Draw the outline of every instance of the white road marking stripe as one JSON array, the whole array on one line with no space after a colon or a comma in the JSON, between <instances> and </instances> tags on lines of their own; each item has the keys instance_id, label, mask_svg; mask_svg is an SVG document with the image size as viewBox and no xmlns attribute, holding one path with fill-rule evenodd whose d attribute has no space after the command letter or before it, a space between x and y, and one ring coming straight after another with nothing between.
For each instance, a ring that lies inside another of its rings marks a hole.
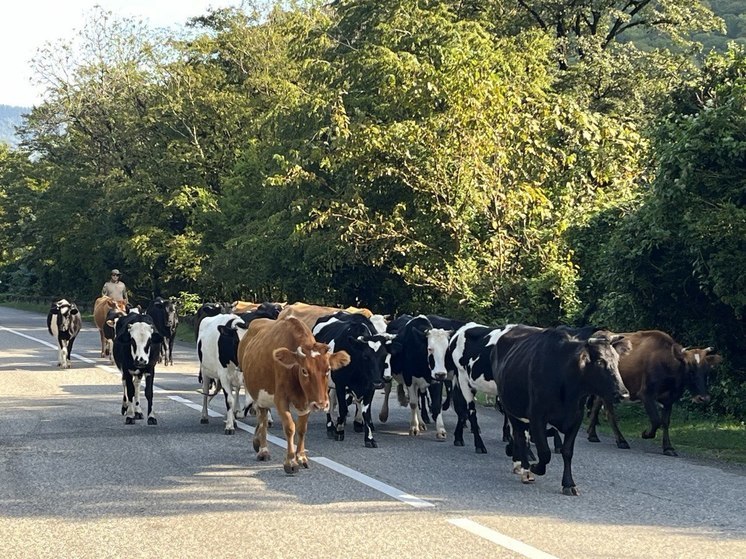
<instances>
[{"instance_id":1,"label":"white road marking stripe","mask_svg":"<svg viewBox=\"0 0 746 559\"><path fill-rule=\"evenodd\" d=\"M309 459L359 482L392 497L397 500L416 508L434 507L434 504L419 498L413 496L350 468L326 458L322 457L313 457Z\"/></svg>"},{"instance_id":2,"label":"white road marking stripe","mask_svg":"<svg viewBox=\"0 0 746 559\"><path fill-rule=\"evenodd\" d=\"M325 457L311 457L310 460L348 477L415 508L435 507L432 503L409 494ZM558 559L552 555L486 527L466 518L448 519L449 523L530 559ZM167 390L154 385L154 392L166 395L169 399L201 412L202 406L178 395L168 394ZM56 345L5 327L0 326L0 330L4 330L54 349L58 349ZM109 366L97 364L92 360L73 353L74 358L116 375L119 371ZM286 440L267 434L268 441L286 450ZM256 428L237 420L236 427L253 434ZM224 417L224 414L208 409L209 417Z\"/></svg>"},{"instance_id":3,"label":"white road marking stripe","mask_svg":"<svg viewBox=\"0 0 746 559\"><path fill-rule=\"evenodd\" d=\"M457 519L449 519L448 522L473 534L488 540L494 543L530 559L558 559L554 556L529 545L486 527L466 518L459 518Z\"/></svg>"}]
</instances>

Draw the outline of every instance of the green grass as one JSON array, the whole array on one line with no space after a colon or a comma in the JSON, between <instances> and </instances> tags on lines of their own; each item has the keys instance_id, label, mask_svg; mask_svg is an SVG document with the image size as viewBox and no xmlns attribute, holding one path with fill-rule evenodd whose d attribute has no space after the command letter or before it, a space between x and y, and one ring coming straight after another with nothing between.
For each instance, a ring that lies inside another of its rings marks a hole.
<instances>
[{"instance_id":1,"label":"green grass","mask_svg":"<svg viewBox=\"0 0 746 559\"><path fill-rule=\"evenodd\" d=\"M746 465L746 423L735 419L710 415L703 411L695 411L683 406L674 405L669 431L672 444L679 453L702 458L713 458ZM649 421L642 405L638 403L630 403L616 407L620 429L632 447L641 440L640 434L649 426ZM605 419L603 410L600 415L599 432L613 437L612 431ZM661 447L661 431L659 430L654 441L644 441Z\"/></svg>"},{"instance_id":2,"label":"green grass","mask_svg":"<svg viewBox=\"0 0 746 559\"><path fill-rule=\"evenodd\" d=\"M679 405L674 405L669 432L672 444L679 454L708 459L716 459L739 464L746 464L746 422L707 414L702 411L695 411ZM620 429L631 446L652 445L662 450L662 434L659 430L654 440L643 440L640 435L650 425L643 406L639 403L629 403L616 407ZM613 442L613 433L602 410L599 417L598 433L609 436ZM488 407L494 407L494 398L478 393L476 398L479 403ZM584 437L588 422L586 418L578 436Z\"/></svg>"}]
</instances>

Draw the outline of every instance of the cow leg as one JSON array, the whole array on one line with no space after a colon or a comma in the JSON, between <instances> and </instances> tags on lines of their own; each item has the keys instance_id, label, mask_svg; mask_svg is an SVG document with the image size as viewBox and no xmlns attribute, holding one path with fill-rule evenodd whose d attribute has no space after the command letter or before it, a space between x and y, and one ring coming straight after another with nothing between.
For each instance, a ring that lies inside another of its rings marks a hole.
<instances>
[{"instance_id":1,"label":"cow leg","mask_svg":"<svg viewBox=\"0 0 746 559\"><path fill-rule=\"evenodd\" d=\"M157 420L153 412L153 395L154 375L154 371L152 371L146 375L145 380L146 385L145 388L145 394L148 404L148 410L147 425L157 425Z\"/></svg>"},{"instance_id":2,"label":"cow leg","mask_svg":"<svg viewBox=\"0 0 746 559\"><path fill-rule=\"evenodd\" d=\"M666 402L663 406L661 417L661 421L663 436L663 453L668 456L678 456L674 448L671 443L669 433L669 428L672 409L672 402Z\"/></svg>"},{"instance_id":3,"label":"cow leg","mask_svg":"<svg viewBox=\"0 0 746 559\"><path fill-rule=\"evenodd\" d=\"M306 469L309 469L309 462L306 454L305 445L305 437L307 430L307 426L310 413L306 413L298 416L297 425L298 443L295 456L298 465L299 465Z\"/></svg>"},{"instance_id":4,"label":"cow leg","mask_svg":"<svg viewBox=\"0 0 746 559\"><path fill-rule=\"evenodd\" d=\"M521 475L521 482L525 484L534 482L535 478L531 470L527 454L526 426L521 420L511 417L510 422L513 428L513 433L515 433L515 437L511 445L513 464L513 473Z\"/></svg>"},{"instance_id":5,"label":"cow leg","mask_svg":"<svg viewBox=\"0 0 746 559\"><path fill-rule=\"evenodd\" d=\"M409 392L409 404L411 413L410 420L410 426L409 435L417 436L421 431L425 431L426 427L421 418L418 404L419 400L418 395L419 390L417 386L413 384L413 385L407 387Z\"/></svg>"},{"instance_id":6,"label":"cow leg","mask_svg":"<svg viewBox=\"0 0 746 559\"><path fill-rule=\"evenodd\" d=\"M601 406L603 402L601 398L597 396L591 396L593 403L590 411L589 424L587 430L587 437L589 442L600 442L596 429L598 424L598 419Z\"/></svg>"},{"instance_id":7,"label":"cow leg","mask_svg":"<svg viewBox=\"0 0 746 559\"><path fill-rule=\"evenodd\" d=\"M442 398L443 382L437 382L428 386L428 390L431 401L431 414L436 424L436 440L443 441L447 439L447 434L444 425L442 414Z\"/></svg>"},{"instance_id":8,"label":"cow leg","mask_svg":"<svg viewBox=\"0 0 746 559\"><path fill-rule=\"evenodd\" d=\"M363 396L361 405L364 434L364 444L366 448L377 448L377 443L374 438L371 416L371 405L374 394L374 390L371 390Z\"/></svg>"},{"instance_id":9,"label":"cow leg","mask_svg":"<svg viewBox=\"0 0 746 559\"><path fill-rule=\"evenodd\" d=\"M389 413L389 405L388 401L392 386L392 382L390 381L385 383L384 388L383 402L381 409L379 413L379 419L383 424L387 421Z\"/></svg>"},{"instance_id":10,"label":"cow leg","mask_svg":"<svg viewBox=\"0 0 746 559\"><path fill-rule=\"evenodd\" d=\"M74 342L76 338L72 336L68 341L66 345L67 353L67 368L71 368L71 355L73 347Z\"/></svg>"},{"instance_id":11,"label":"cow leg","mask_svg":"<svg viewBox=\"0 0 746 559\"><path fill-rule=\"evenodd\" d=\"M431 422L428 413L428 408L430 407L428 401L428 393L424 391L418 391L419 401L419 407L421 418L424 424L428 424Z\"/></svg>"},{"instance_id":12,"label":"cow leg","mask_svg":"<svg viewBox=\"0 0 746 559\"><path fill-rule=\"evenodd\" d=\"M651 439L655 438L657 430L661 426L661 421L657 402L655 397L646 396L643 399L644 406L650 421L650 425L649 428L642 432L642 438L647 439Z\"/></svg>"},{"instance_id":13,"label":"cow leg","mask_svg":"<svg viewBox=\"0 0 746 559\"><path fill-rule=\"evenodd\" d=\"M286 474L291 475L297 472L299 467L296 457L296 450L294 438L295 438L296 426L289 409L279 410L278 410L282 423L287 445L286 456L283 465Z\"/></svg>"},{"instance_id":14,"label":"cow leg","mask_svg":"<svg viewBox=\"0 0 746 559\"><path fill-rule=\"evenodd\" d=\"M548 444L546 422L542 420L532 418L529 430L530 435L536 446L538 462L531 465L531 471L538 475L544 475L546 472L546 465L550 463L551 459L551 451ZM528 449L525 451L528 453Z\"/></svg>"},{"instance_id":15,"label":"cow leg","mask_svg":"<svg viewBox=\"0 0 746 559\"><path fill-rule=\"evenodd\" d=\"M65 369L65 353L66 355L65 347L65 343L62 339L58 339L58 366Z\"/></svg>"},{"instance_id":16,"label":"cow leg","mask_svg":"<svg viewBox=\"0 0 746 559\"><path fill-rule=\"evenodd\" d=\"M574 451L574 446L576 437L582 423L582 411L569 431L565 433L564 439L561 452L563 458L564 466L562 482L562 494L570 496L575 496L579 495L579 491L573 479L572 475L571 464Z\"/></svg>"},{"instance_id":17,"label":"cow leg","mask_svg":"<svg viewBox=\"0 0 746 559\"><path fill-rule=\"evenodd\" d=\"M337 402L339 411L336 421L334 437L336 441L344 441L346 420L348 413L348 407L346 394L347 390L347 386L340 386L340 388L336 390L337 396Z\"/></svg>"},{"instance_id":18,"label":"cow leg","mask_svg":"<svg viewBox=\"0 0 746 559\"><path fill-rule=\"evenodd\" d=\"M173 366L173 349L175 341L175 333L171 336L168 341L168 357L169 365Z\"/></svg>"},{"instance_id":19,"label":"cow leg","mask_svg":"<svg viewBox=\"0 0 746 559\"><path fill-rule=\"evenodd\" d=\"M224 434L229 435L233 435L235 432L235 412L238 401L235 397L233 384L226 370L219 371L221 383L224 387L224 392L226 404L226 417Z\"/></svg>"},{"instance_id":20,"label":"cow leg","mask_svg":"<svg viewBox=\"0 0 746 559\"><path fill-rule=\"evenodd\" d=\"M134 389L135 389L134 397L135 419L143 419L144 417L140 403L141 385L142 378L138 376L136 377L133 376Z\"/></svg>"},{"instance_id":21,"label":"cow leg","mask_svg":"<svg viewBox=\"0 0 746 559\"><path fill-rule=\"evenodd\" d=\"M359 433L363 433L366 428L365 424L365 420L363 416L363 410L360 402L356 400L355 404L356 408L355 416L353 420L353 426L354 432ZM368 422L370 428L374 430L372 423Z\"/></svg>"},{"instance_id":22,"label":"cow leg","mask_svg":"<svg viewBox=\"0 0 746 559\"><path fill-rule=\"evenodd\" d=\"M608 420L614 433L617 447L621 449L629 449L630 447L620 430L616 416L614 405L608 402L604 402L604 407L606 408Z\"/></svg>"},{"instance_id":23,"label":"cow leg","mask_svg":"<svg viewBox=\"0 0 746 559\"><path fill-rule=\"evenodd\" d=\"M209 389L210 379L205 375L201 375L202 381L203 405L200 420L200 424L208 424L209 422L208 404L209 398Z\"/></svg>"},{"instance_id":24,"label":"cow leg","mask_svg":"<svg viewBox=\"0 0 746 559\"><path fill-rule=\"evenodd\" d=\"M134 403L135 395L135 386L133 376L130 374L125 374L123 379L124 389L124 396L126 404L126 411L125 424L135 424L135 415L136 415Z\"/></svg>"},{"instance_id":25,"label":"cow leg","mask_svg":"<svg viewBox=\"0 0 746 559\"><path fill-rule=\"evenodd\" d=\"M336 388L333 385L328 391L330 406L329 410L327 413L327 437L330 439L334 439L336 434L336 425L339 415L338 411L337 392Z\"/></svg>"},{"instance_id":26,"label":"cow leg","mask_svg":"<svg viewBox=\"0 0 746 559\"><path fill-rule=\"evenodd\" d=\"M125 415L127 413L128 409L128 402L127 385L124 375L122 379L123 393L123 398L121 410L121 415Z\"/></svg>"},{"instance_id":27,"label":"cow leg","mask_svg":"<svg viewBox=\"0 0 746 559\"><path fill-rule=\"evenodd\" d=\"M268 461L270 458L270 453L267 444L267 416L269 409L262 407L258 407L258 420L257 425L253 439L253 447L257 455L257 461Z\"/></svg>"},{"instance_id":28,"label":"cow leg","mask_svg":"<svg viewBox=\"0 0 746 559\"><path fill-rule=\"evenodd\" d=\"M454 410L457 415L457 422L454 431L454 446L464 446L463 432L467 419L467 408L466 399L462 393L462 389L458 381L457 382L452 397Z\"/></svg>"},{"instance_id":29,"label":"cow leg","mask_svg":"<svg viewBox=\"0 0 746 559\"><path fill-rule=\"evenodd\" d=\"M103 330L104 329L100 328L99 331L101 346L101 352L100 357L103 358L106 356L106 342Z\"/></svg>"},{"instance_id":30,"label":"cow leg","mask_svg":"<svg viewBox=\"0 0 746 559\"><path fill-rule=\"evenodd\" d=\"M481 429L478 424L476 407L476 403L474 399L474 393L470 391L471 400L468 404L468 418L471 430L474 439L475 453L487 454L486 448L480 434Z\"/></svg>"}]
</instances>

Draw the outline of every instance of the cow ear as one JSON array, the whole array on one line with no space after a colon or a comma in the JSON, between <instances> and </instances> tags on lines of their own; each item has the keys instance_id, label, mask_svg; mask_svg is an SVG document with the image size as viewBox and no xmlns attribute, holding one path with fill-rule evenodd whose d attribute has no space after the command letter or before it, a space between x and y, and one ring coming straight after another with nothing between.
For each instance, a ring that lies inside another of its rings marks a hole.
<instances>
[{"instance_id":1,"label":"cow ear","mask_svg":"<svg viewBox=\"0 0 746 559\"><path fill-rule=\"evenodd\" d=\"M613 347L620 356L628 353L632 350L632 346L630 340L626 339L622 336L618 338L618 340L616 336L612 339L611 343Z\"/></svg>"},{"instance_id":2,"label":"cow ear","mask_svg":"<svg viewBox=\"0 0 746 559\"><path fill-rule=\"evenodd\" d=\"M579 366L582 371L591 361L591 358L589 352L584 347L578 356Z\"/></svg>"},{"instance_id":3,"label":"cow ear","mask_svg":"<svg viewBox=\"0 0 746 559\"><path fill-rule=\"evenodd\" d=\"M217 329L221 335L226 335L226 336L230 335L233 330L232 328L228 327L225 325L218 325Z\"/></svg>"},{"instance_id":4,"label":"cow ear","mask_svg":"<svg viewBox=\"0 0 746 559\"><path fill-rule=\"evenodd\" d=\"M287 348L282 347L274 350L273 353L273 358L285 368L290 369L298 364L298 355L292 351Z\"/></svg>"},{"instance_id":5,"label":"cow ear","mask_svg":"<svg viewBox=\"0 0 746 559\"><path fill-rule=\"evenodd\" d=\"M329 362L331 370L336 370L346 366L350 363L351 359L349 354L345 351L339 351L333 353L329 355Z\"/></svg>"},{"instance_id":6,"label":"cow ear","mask_svg":"<svg viewBox=\"0 0 746 559\"><path fill-rule=\"evenodd\" d=\"M72 306L70 311L72 315L77 314L79 314L79 311L77 307L76 306Z\"/></svg>"}]
</instances>

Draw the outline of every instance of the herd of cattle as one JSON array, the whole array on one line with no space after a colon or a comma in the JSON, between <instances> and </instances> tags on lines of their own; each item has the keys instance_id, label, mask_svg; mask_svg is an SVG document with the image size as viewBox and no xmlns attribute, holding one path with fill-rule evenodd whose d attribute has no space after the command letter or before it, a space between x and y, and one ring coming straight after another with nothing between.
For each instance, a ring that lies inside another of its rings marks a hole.
<instances>
[{"instance_id":1,"label":"herd of cattle","mask_svg":"<svg viewBox=\"0 0 746 559\"><path fill-rule=\"evenodd\" d=\"M707 375L722 359L712 348L684 348L664 332L654 330L620 334L594 328L542 328L517 324L489 326L432 315L400 315L391 321L366 309L326 307L306 304L251 303L239 301L230 306L210 303L201 306L194 320L203 399L201 422L208 423L208 400L223 391L227 410L225 434L234 434L236 417L258 415L253 444L258 460L268 460L267 427L272 423L271 408L279 415L288 445L283 468L289 475L309 465L304 444L309 414L313 411L326 411L327 435L342 442L350 404L356 404L355 432L362 432L365 447L377 448L371 406L375 390L385 389L379 420L386 423L392 379L396 380L399 404L410 407L410 435L418 435L432 420L439 440L447 438L442 412L452 406L457 417L453 444L464 446L463 432L468 420L477 453L487 452L480 433L475 402L477 391L494 397L505 418L503 433L507 454L513 458L513 469L525 484L544 474L551 457L548 436L564 461L562 492L570 496L579 494L570 470L575 440L588 406L590 410L589 441L598 442L596 427L601 406L605 407L619 448L630 448L617 424L613 406L621 400L641 400L651 423L641 436L652 439L661 427L664 454L677 455L668 435L672 405L689 389L695 402L707 402ZM94 304L94 321L101 336L101 356L114 363L122 373L123 397L121 412L127 425L145 417L140 406L140 385L144 377L148 425L158 424L153 411L153 384L156 363L173 364L172 353L178 318L174 301L157 297L144 312L102 296ZM76 305L63 299L53 304L47 318L49 333L59 341L59 366L70 367L70 352L82 322ZM242 385L247 395L242 408L238 396Z\"/></svg>"}]
</instances>

